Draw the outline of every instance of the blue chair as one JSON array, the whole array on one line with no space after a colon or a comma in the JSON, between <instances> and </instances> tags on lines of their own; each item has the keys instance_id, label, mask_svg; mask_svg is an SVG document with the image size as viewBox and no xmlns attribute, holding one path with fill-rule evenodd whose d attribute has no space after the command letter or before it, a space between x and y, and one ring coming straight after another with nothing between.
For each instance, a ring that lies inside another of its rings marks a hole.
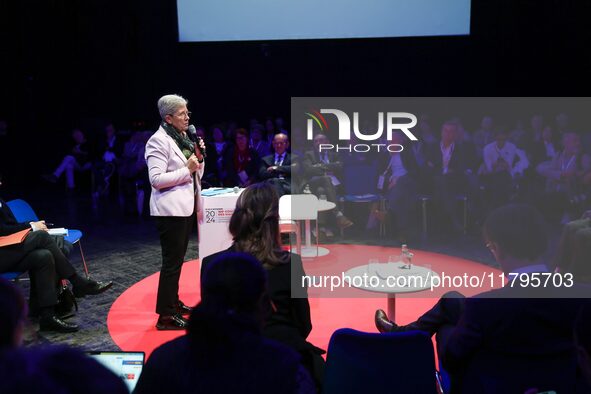
<instances>
[{"instance_id":1,"label":"blue chair","mask_svg":"<svg viewBox=\"0 0 591 394\"><path fill-rule=\"evenodd\" d=\"M323 387L323 394L368 393L438 393L433 345L431 340L426 333L418 331L380 334L374 333L367 333L345 328L334 332L329 343Z\"/></svg>"},{"instance_id":2,"label":"blue chair","mask_svg":"<svg viewBox=\"0 0 591 394\"><path fill-rule=\"evenodd\" d=\"M24 222L39 221L39 218L30 205L25 201L21 199L17 199L6 202L18 222ZM89 273L83 250L81 242L81 238L83 237L83 233L79 230L72 229L68 229L68 235L64 237L65 240L73 244L77 244L78 245L86 277L89 278Z\"/></svg>"}]
</instances>

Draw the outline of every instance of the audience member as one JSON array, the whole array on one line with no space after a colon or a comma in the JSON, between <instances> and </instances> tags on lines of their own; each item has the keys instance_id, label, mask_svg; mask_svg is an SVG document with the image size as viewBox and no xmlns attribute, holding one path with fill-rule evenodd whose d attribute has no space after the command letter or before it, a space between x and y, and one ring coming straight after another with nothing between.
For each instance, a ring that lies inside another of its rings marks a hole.
<instances>
[{"instance_id":1,"label":"audience member","mask_svg":"<svg viewBox=\"0 0 591 394\"><path fill-rule=\"evenodd\" d=\"M584 168L584 164L588 164L588 158L581 151L580 137L575 133L571 132L563 133L562 140L563 150L552 161L540 163L537 168L538 173L546 178L546 191L548 212L555 212L562 216L562 223L567 223L574 216L580 215L581 205L586 198L582 181L584 174L590 169Z\"/></svg>"},{"instance_id":2,"label":"audience member","mask_svg":"<svg viewBox=\"0 0 591 394\"><path fill-rule=\"evenodd\" d=\"M518 119L515 124L514 128L508 135L508 137L513 144L520 149L524 149L527 141L527 132L524 127L522 120Z\"/></svg>"},{"instance_id":3,"label":"audience member","mask_svg":"<svg viewBox=\"0 0 591 394\"><path fill-rule=\"evenodd\" d=\"M268 289L273 308L272 313L266 318L263 328L263 336L284 343L300 353L303 364L310 372L318 385L322 378L324 362L320 355L324 352L306 340L312 328L309 303L307 297L307 289L303 287L301 279L305 274L300 256L282 250L279 239L278 198L272 186L265 183L259 183L246 188L239 197L229 227L235 243L227 250L204 258L201 269L202 277L206 277L208 268L215 259L228 252L244 252L252 255L261 261L268 274Z\"/></svg>"},{"instance_id":4,"label":"audience member","mask_svg":"<svg viewBox=\"0 0 591 394\"><path fill-rule=\"evenodd\" d=\"M466 192L467 188L466 171L469 169L467 164L469 153L465 151L463 145L455 143L457 124L449 121L443 124L441 132L441 140L439 144L431 145L427 157L427 170L430 175L433 182L432 189L435 203L442 207L442 212L447 216L443 219L450 222L448 222L453 231L460 232L463 230L463 225L458 216L456 199L458 195Z\"/></svg>"},{"instance_id":5,"label":"audience member","mask_svg":"<svg viewBox=\"0 0 591 394\"><path fill-rule=\"evenodd\" d=\"M418 133L420 141L421 141L428 145L437 143L437 138L432 129L429 116L425 114L420 115L418 125Z\"/></svg>"},{"instance_id":6,"label":"audience member","mask_svg":"<svg viewBox=\"0 0 591 394\"><path fill-rule=\"evenodd\" d=\"M61 176L61 175L65 173L66 179L66 185L69 190L73 190L75 186L74 172L81 172L90 170L92 166L90 160L86 137L80 129L74 129L72 133L72 137L74 141L74 145L69 154L65 156L61 163L52 174L44 175L43 178L50 183L56 183Z\"/></svg>"},{"instance_id":7,"label":"audience member","mask_svg":"<svg viewBox=\"0 0 591 394\"><path fill-rule=\"evenodd\" d=\"M6 349L18 347L22 344L23 336L27 313L27 309L24 297L18 288L4 279L0 278L0 323L0 356Z\"/></svg>"},{"instance_id":8,"label":"audience member","mask_svg":"<svg viewBox=\"0 0 591 394\"><path fill-rule=\"evenodd\" d=\"M94 196L108 194L110 185L110 180L117 169L117 161L121 156L124 146L121 139L117 135L114 125L110 123L104 127L104 136L97 141L96 148L97 148L94 159L93 166L94 181L93 190Z\"/></svg>"},{"instance_id":9,"label":"audience member","mask_svg":"<svg viewBox=\"0 0 591 394\"><path fill-rule=\"evenodd\" d=\"M271 153L271 146L273 142L269 143L263 138L264 130L263 125L257 124L252 127L251 132L249 147L253 149L257 153L260 158L265 157Z\"/></svg>"},{"instance_id":10,"label":"audience member","mask_svg":"<svg viewBox=\"0 0 591 394\"><path fill-rule=\"evenodd\" d=\"M248 133L244 128L239 128L235 130L236 135L235 140L235 146L231 147L226 153L223 160L223 167L222 180L224 185L228 187L240 186L241 187L246 187L256 182L258 178L259 166L260 159L258 155L253 149L248 147Z\"/></svg>"},{"instance_id":11,"label":"audience member","mask_svg":"<svg viewBox=\"0 0 591 394\"><path fill-rule=\"evenodd\" d=\"M557 143L551 126L545 126L541 132L539 140L533 142L526 148L530 154L530 162L534 168L541 163L547 161L552 161L556 156L559 150L559 144Z\"/></svg>"},{"instance_id":12,"label":"audience member","mask_svg":"<svg viewBox=\"0 0 591 394\"><path fill-rule=\"evenodd\" d=\"M274 122L271 118L267 118L265 122L265 129L268 143L271 144L273 140L274 136L278 131L275 126Z\"/></svg>"},{"instance_id":13,"label":"audience member","mask_svg":"<svg viewBox=\"0 0 591 394\"><path fill-rule=\"evenodd\" d=\"M393 224L392 228L400 241L406 241L409 236L413 236L415 231L416 213L417 185L417 179L419 168L413 151L407 143L405 149L400 152L391 151L388 155L384 155L385 160L380 163L380 169L385 168L382 174L383 178L383 189L387 197L387 208ZM404 138L401 132L393 132L391 143L394 144L404 145Z\"/></svg>"},{"instance_id":14,"label":"audience member","mask_svg":"<svg viewBox=\"0 0 591 394\"><path fill-rule=\"evenodd\" d=\"M399 326L389 320L382 310L376 311L376 326L380 332L419 330L437 335L438 353L442 360L443 366L452 376L452 389L459 392L480 393L521 392L532 387L560 392L574 392L576 372L574 356L573 329L577 313L590 294L590 288L583 285L575 285L571 287L537 287L533 285L524 287L508 285L467 299L457 292L446 293L433 308L420 317L417 321L405 326ZM486 244L507 277L515 275L533 275L549 272L548 266L542 259L548 243L545 223L540 213L532 207L522 204L513 204L496 209L489 216L484 224L484 236Z\"/></svg>"},{"instance_id":15,"label":"audience member","mask_svg":"<svg viewBox=\"0 0 591 394\"><path fill-rule=\"evenodd\" d=\"M264 180L273 185L279 197L287 194L291 194L292 170L297 170L297 160L287 150L289 146L289 140L286 134L277 133L273 141L274 153L266 156L262 158L259 173L259 179Z\"/></svg>"},{"instance_id":16,"label":"audience member","mask_svg":"<svg viewBox=\"0 0 591 394\"><path fill-rule=\"evenodd\" d=\"M97 361L86 355L82 351L64 346L49 346L33 348L22 348L9 351L0 357L0 393L45 394L49 393L72 394L125 394L129 392L123 380Z\"/></svg>"},{"instance_id":17,"label":"audience member","mask_svg":"<svg viewBox=\"0 0 591 394\"><path fill-rule=\"evenodd\" d=\"M17 222L12 212L4 200L0 199L0 236L10 235L24 230L31 229L24 241L18 244L0 247L0 273L9 272L29 272L31 279L31 293L35 294L40 310L40 318L39 323L41 331L73 332L78 330L78 325L71 323L65 322L56 315L55 307L58 303L56 284L59 279L67 279L73 286L73 292L76 297L99 294L107 290L112 286L112 282L97 282L79 276L52 236L47 231L45 221L22 223ZM2 185L0 176L0 186Z\"/></svg>"},{"instance_id":18,"label":"audience member","mask_svg":"<svg viewBox=\"0 0 591 394\"><path fill-rule=\"evenodd\" d=\"M133 133L130 139L125 145L122 153L118 161L120 203L125 213L130 213L132 212L142 214L144 205L145 195L148 183L146 161L144 157L146 141L142 132L138 131Z\"/></svg>"},{"instance_id":19,"label":"audience member","mask_svg":"<svg viewBox=\"0 0 591 394\"><path fill-rule=\"evenodd\" d=\"M486 195L488 202L487 206L493 208L500 206L509 202L510 198L515 186L523 176L524 171L528 168L529 162L524 152L516 147L513 143L507 141L508 135L503 129L495 131L495 141L485 146L484 151L483 182L486 187Z\"/></svg>"},{"instance_id":20,"label":"audience member","mask_svg":"<svg viewBox=\"0 0 591 394\"><path fill-rule=\"evenodd\" d=\"M342 194L342 185L339 177L342 177L342 173L343 165L337 153L331 150L320 152L320 145L331 143L325 134L317 134L313 140L313 149L305 153L302 164L303 170L304 185L309 185L312 192L318 196L323 194L327 196L327 200L331 202L337 203L337 193ZM347 228L354 224L337 209L332 211L336 220L337 225L341 228Z\"/></svg>"},{"instance_id":21,"label":"audience member","mask_svg":"<svg viewBox=\"0 0 591 394\"><path fill-rule=\"evenodd\" d=\"M556 130L559 135L562 136L565 134L573 131L570 127L570 121L569 117L566 113L562 112L556 116L555 120Z\"/></svg>"},{"instance_id":22,"label":"audience member","mask_svg":"<svg viewBox=\"0 0 591 394\"><path fill-rule=\"evenodd\" d=\"M158 393L206 393L210 392L229 393L315 393L314 385L307 371L300 366L298 354L288 347L262 336L261 327L271 308L270 301L266 292L267 274L259 261L245 253L223 253L210 260L208 265L202 272L201 302L197 305L191 315L187 334L162 345L153 352L145 367L135 390L135 394Z\"/></svg>"},{"instance_id":23,"label":"audience member","mask_svg":"<svg viewBox=\"0 0 591 394\"><path fill-rule=\"evenodd\" d=\"M282 133L289 136L289 132L286 128L284 121L282 117L277 117L275 120L275 125L277 133Z\"/></svg>"},{"instance_id":24,"label":"audience member","mask_svg":"<svg viewBox=\"0 0 591 394\"><path fill-rule=\"evenodd\" d=\"M541 115L537 114L532 116L530 123L531 129L529 130L529 134L527 138L529 139L529 143L537 142L541 140L543 132L544 126L544 119Z\"/></svg>"}]
</instances>

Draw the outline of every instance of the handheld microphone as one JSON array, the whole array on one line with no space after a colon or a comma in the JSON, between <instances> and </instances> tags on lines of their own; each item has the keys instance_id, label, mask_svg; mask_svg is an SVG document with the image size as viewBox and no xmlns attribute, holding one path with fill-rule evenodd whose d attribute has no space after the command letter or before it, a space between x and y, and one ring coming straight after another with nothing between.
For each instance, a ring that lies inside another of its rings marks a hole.
<instances>
[{"instance_id":1,"label":"handheld microphone","mask_svg":"<svg viewBox=\"0 0 591 394\"><path fill-rule=\"evenodd\" d=\"M203 141L201 137L197 136L195 126L191 124L189 126L187 131L190 136L191 140L195 143L195 151L201 152L200 153L204 160L206 157L206 153L205 144L203 144L203 150L201 147L202 141Z\"/></svg>"}]
</instances>

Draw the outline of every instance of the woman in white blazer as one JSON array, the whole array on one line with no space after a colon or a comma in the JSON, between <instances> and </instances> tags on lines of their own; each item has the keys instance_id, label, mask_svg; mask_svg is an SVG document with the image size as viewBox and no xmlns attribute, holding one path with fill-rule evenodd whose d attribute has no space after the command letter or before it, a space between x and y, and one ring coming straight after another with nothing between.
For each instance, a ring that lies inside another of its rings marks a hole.
<instances>
[{"instance_id":1,"label":"woman in white blazer","mask_svg":"<svg viewBox=\"0 0 591 394\"><path fill-rule=\"evenodd\" d=\"M147 142L145 154L151 187L150 212L155 217L160 238L162 253L162 266L160 274L157 298L156 311L160 316L155 327L160 330L170 330L185 329L188 321L182 316L190 313L192 309L179 300L178 291L180 274L193 224L193 215L197 210L197 206L200 196L200 181L204 171L203 157L199 149L195 150L194 142L189 139L187 132L191 113L187 110L187 100L177 95L165 95L158 100L158 107L162 122L158 130Z\"/></svg>"}]
</instances>

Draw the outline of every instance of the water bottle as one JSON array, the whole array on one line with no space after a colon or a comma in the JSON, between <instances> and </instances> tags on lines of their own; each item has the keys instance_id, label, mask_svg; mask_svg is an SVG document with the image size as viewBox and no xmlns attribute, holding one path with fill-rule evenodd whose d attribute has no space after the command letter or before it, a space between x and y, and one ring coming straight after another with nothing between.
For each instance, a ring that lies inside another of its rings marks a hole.
<instances>
[{"instance_id":1,"label":"water bottle","mask_svg":"<svg viewBox=\"0 0 591 394\"><path fill-rule=\"evenodd\" d=\"M410 260L411 254L406 244L403 244L401 250L401 254L403 265L404 263L405 268L410 268Z\"/></svg>"},{"instance_id":2,"label":"water bottle","mask_svg":"<svg viewBox=\"0 0 591 394\"><path fill-rule=\"evenodd\" d=\"M311 194L311 190L309 184L306 184L303 192L305 194Z\"/></svg>"}]
</instances>

